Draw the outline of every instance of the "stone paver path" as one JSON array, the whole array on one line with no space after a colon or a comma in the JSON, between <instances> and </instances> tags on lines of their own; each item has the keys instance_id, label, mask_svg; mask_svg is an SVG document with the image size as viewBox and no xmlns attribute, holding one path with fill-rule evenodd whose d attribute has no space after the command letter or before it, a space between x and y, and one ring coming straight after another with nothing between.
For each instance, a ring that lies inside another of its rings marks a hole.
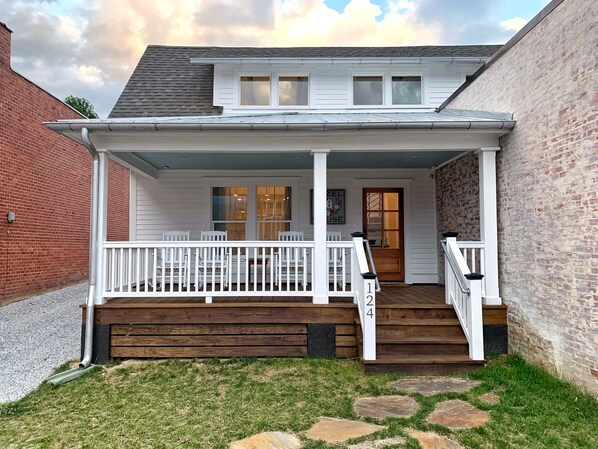
<instances>
[{"instance_id":1,"label":"stone paver path","mask_svg":"<svg viewBox=\"0 0 598 449\"><path fill-rule=\"evenodd\" d=\"M375 418L384 418L391 417L408 418L414 415L419 408L418 402L407 396L400 396L395 396L366 397L357 399L354 404L354 409L357 415Z\"/></svg>"},{"instance_id":2,"label":"stone paver path","mask_svg":"<svg viewBox=\"0 0 598 449\"><path fill-rule=\"evenodd\" d=\"M231 443L230 449L297 449L301 448L301 441L295 436L293 434L280 432L265 432Z\"/></svg>"},{"instance_id":3,"label":"stone paver path","mask_svg":"<svg viewBox=\"0 0 598 449\"><path fill-rule=\"evenodd\" d=\"M418 440L423 449L465 449L462 445L457 442L452 440L445 436L437 434L434 432L425 432L417 430L411 429L407 429L407 433L412 437Z\"/></svg>"},{"instance_id":4,"label":"stone paver path","mask_svg":"<svg viewBox=\"0 0 598 449\"><path fill-rule=\"evenodd\" d=\"M434 378L419 377L403 379L392 383L389 386L411 393L418 393L427 396L443 393L454 392L461 393L466 392L480 384L482 382L460 378L452 378L442 377Z\"/></svg>"},{"instance_id":5,"label":"stone paver path","mask_svg":"<svg viewBox=\"0 0 598 449\"><path fill-rule=\"evenodd\" d=\"M494 392L490 392L484 394L479 397L479 400L483 403L490 405L494 405L499 404L500 400L499 396L495 393Z\"/></svg>"},{"instance_id":6,"label":"stone paver path","mask_svg":"<svg viewBox=\"0 0 598 449\"><path fill-rule=\"evenodd\" d=\"M427 421L432 424L437 424L454 429L462 429L482 426L490 420L490 416L488 412L480 410L469 403L461 400L450 400L438 403L432 413L427 417Z\"/></svg>"},{"instance_id":7,"label":"stone paver path","mask_svg":"<svg viewBox=\"0 0 598 449\"><path fill-rule=\"evenodd\" d=\"M401 437L394 437L392 438L388 438L379 440L369 441L364 442L348 446L348 449L380 449L384 448L388 446L392 446L401 445L405 443L405 439Z\"/></svg>"},{"instance_id":8,"label":"stone paver path","mask_svg":"<svg viewBox=\"0 0 598 449\"><path fill-rule=\"evenodd\" d=\"M349 420L323 417L306 432L306 436L313 440L322 440L331 443L337 443L344 442L352 438L368 435L386 428L387 427L362 422Z\"/></svg>"}]
</instances>

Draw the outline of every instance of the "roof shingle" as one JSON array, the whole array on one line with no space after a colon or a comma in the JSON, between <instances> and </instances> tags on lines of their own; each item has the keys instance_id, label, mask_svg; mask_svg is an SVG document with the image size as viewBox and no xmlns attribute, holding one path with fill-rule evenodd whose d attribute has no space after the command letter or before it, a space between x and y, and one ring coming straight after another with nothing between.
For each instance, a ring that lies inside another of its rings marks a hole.
<instances>
[{"instance_id":1,"label":"roof shingle","mask_svg":"<svg viewBox=\"0 0 598 449\"><path fill-rule=\"evenodd\" d=\"M289 48L245 47L179 47L150 45L143 54L137 66L110 114L109 118L124 117L157 117L213 115L221 114L221 108L213 106L213 65L191 63L190 58L274 58L278 57L287 58L315 57L336 58L376 58L443 57L471 57L488 58L501 47L496 45L438 46L394 47L293 47Z\"/></svg>"}]
</instances>

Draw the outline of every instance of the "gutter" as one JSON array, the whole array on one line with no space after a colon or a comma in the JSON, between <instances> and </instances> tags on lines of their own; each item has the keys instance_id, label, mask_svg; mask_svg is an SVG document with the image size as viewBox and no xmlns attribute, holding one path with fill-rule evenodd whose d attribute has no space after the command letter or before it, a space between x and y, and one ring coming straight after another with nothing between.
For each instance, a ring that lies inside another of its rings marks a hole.
<instances>
[{"instance_id":1,"label":"gutter","mask_svg":"<svg viewBox=\"0 0 598 449\"><path fill-rule=\"evenodd\" d=\"M59 385L75 379L95 367L91 364L93 352L94 319L95 307L94 299L97 286L97 267L95 262L97 257L97 239L98 231L97 220L99 204L99 178L100 168L99 155L95 147L89 137L89 131L85 126L81 130L81 139L84 145L87 149L92 157L92 194L91 209L90 264L90 280L88 290L87 300L84 348L84 353L78 367L49 377L47 381L54 385Z\"/></svg>"},{"instance_id":2,"label":"gutter","mask_svg":"<svg viewBox=\"0 0 598 449\"><path fill-rule=\"evenodd\" d=\"M125 122L121 121L115 122L92 123L70 122L54 122L44 124L49 128L60 133L80 132L84 129L103 132L159 131L218 131L222 130L255 131L335 131L390 130L505 130L511 130L515 125L515 120L486 120L482 121L460 120L458 121L432 121L410 122L374 122L316 123L207 123L188 122L172 123L148 122L144 123L136 122Z\"/></svg>"}]
</instances>

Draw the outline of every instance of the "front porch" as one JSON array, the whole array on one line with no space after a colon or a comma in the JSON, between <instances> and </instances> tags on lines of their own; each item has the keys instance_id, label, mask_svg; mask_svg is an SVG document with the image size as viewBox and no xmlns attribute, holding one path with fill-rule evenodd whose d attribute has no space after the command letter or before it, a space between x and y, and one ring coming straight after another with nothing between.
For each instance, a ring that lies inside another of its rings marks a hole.
<instances>
[{"instance_id":1,"label":"front porch","mask_svg":"<svg viewBox=\"0 0 598 449\"><path fill-rule=\"evenodd\" d=\"M500 117L471 117L445 112L441 113L302 115L241 116L224 118L148 119L52 124L48 125L85 144L94 156L94 219L92 223L92 280L88 299L86 327L95 325L106 341L102 354L95 350L97 360L113 357L296 356L360 356L365 364L396 365L397 357L427 367L441 363L449 343L448 357L457 365L478 365L484 361L483 305L500 305L497 260L495 161L498 138L515 124ZM458 242L452 233L439 245L435 213L434 168L466 153L478 154L480 202L479 241ZM131 241L111 242L106 239L107 164L109 157L131 168ZM415 293L416 284L439 282L439 260L445 261L445 287L427 298ZM376 264L386 280L394 280L412 286L377 290ZM184 234L184 240L167 242L166 233ZM293 241L281 239L281 232L301 236ZM209 234L222 234L216 242L203 238ZM332 219L338 205L342 213ZM86 348L93 346L88 334Z\"/></svg>"}]
</instances>

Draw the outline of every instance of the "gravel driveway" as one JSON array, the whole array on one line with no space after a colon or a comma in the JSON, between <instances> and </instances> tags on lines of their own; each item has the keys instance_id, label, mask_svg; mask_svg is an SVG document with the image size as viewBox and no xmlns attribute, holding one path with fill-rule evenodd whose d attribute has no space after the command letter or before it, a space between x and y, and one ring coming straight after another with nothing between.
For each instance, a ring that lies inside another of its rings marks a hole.
<instances>
[{"instance_id":1,"label":"gravel driveway","mask_svg":"<svg viewBox=\"0 0 598 449\"><path fill-rule=\"evenodd\" d=\"M80 353L81 313L79 305L85 302L88 284L84 283L65 288L0 307L0 402L7 402L19 399L34 389L52 373L53 369L67 361L77 359Z\"/></svg>"}]
</instances>

